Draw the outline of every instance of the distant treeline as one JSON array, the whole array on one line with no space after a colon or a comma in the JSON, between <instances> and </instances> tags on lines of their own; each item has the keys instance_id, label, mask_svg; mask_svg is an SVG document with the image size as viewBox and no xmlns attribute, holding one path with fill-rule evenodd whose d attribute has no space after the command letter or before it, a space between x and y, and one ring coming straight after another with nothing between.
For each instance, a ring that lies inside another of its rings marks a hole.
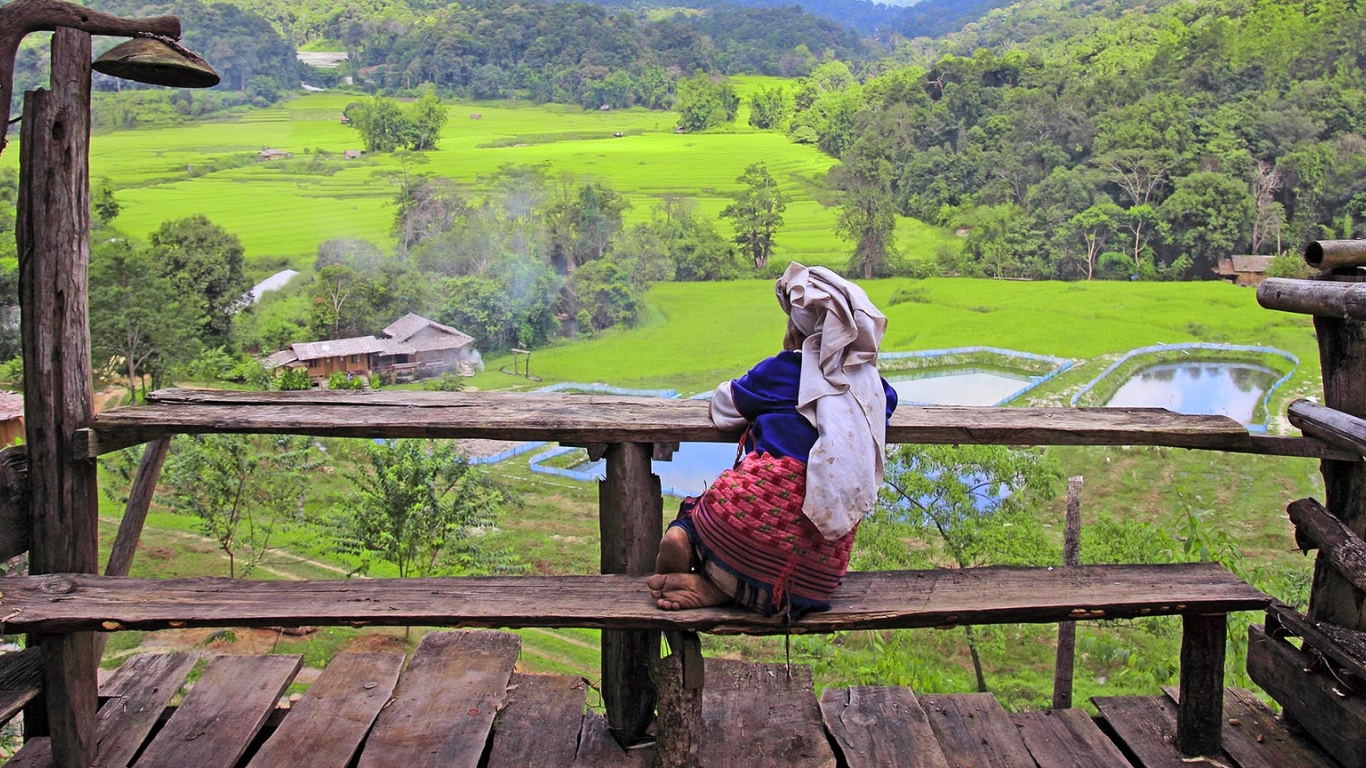
<instances>
[{"instance_id":1,"label":"distant treeline","mask_svg":"<svg viewBox=\"0 0 1366 768\"><path fill-rule=\"evenodd\" d=\"M942 254L946 270L1003 277L1206 278L1219 259L1242 253L1272 254L1297 248L1309 239L1366 237L1366 28L1366 5L1347 0L1184 0L1146 10L1130 0L1043 0L996 12L941 44L941 50L962 51L925 66L879 66L876 76L852 77L839 63L823 65L794 89L795 111L788 130L795 139L815 143L843 161L834 177L847 193L931 223L960 228L965 245L962 255Z\"/></svg>"}]
</instances>

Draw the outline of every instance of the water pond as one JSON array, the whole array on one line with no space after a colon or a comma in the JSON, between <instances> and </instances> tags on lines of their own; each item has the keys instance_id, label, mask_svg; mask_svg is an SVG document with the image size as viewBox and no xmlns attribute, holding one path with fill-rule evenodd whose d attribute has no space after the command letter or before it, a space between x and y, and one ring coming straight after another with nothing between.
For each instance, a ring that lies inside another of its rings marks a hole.
<instances>
[{"instance_id":1,"label":"water pond","mask_svg":"<svg viewBox=\"0 0 1366 768\"><path fill-rule=\"evenodd\" d=\"M1155 365L1139 371L1119 388L1106 405L1114 407L1159 407L1186 414L1225 415L1244 424L1251 424L1259 402L1280 375L1264 366L1247 363L1215 362L1182 362Z\"/></svg>"},{"instance_id":2,"label":"water pond","mask_svg":"<svg viewBox=\"0 0 1366 768\"><path fill-rule=\"evenodd\" d=\"M995 405L1027 387L1032 382L1028 375L994 371L957 369L952 371L930 370L912 373L894 374L888 380L896 391L901 402L937 405ZM736 445L712 443L682 443L670 462L653 462L653 470L660 478L666 494L681 495L699 495L720 472L733 465L736 455ZM605 477L605 464L600 461L583 463L574 467L574 471L587 473L599 479Z\"/></svg>"}]
</instances>

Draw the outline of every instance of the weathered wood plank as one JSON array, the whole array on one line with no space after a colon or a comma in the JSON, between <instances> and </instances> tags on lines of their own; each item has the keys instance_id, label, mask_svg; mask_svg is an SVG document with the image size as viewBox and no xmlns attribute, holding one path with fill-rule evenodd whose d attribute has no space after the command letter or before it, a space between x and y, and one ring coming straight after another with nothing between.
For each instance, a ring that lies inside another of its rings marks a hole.
<instances>
[{"instance_id":1,"label":"weathered wood plank","mask_svg":"<svg viewBox=\"0 0 1366 768\"><path fill-rule=\"evenodd\" d=\"M921 695L920 702L938 741L951 768L1031 768L1034 762L1017 729L994 696L988 693L977 694Z\"/></svg>"},{"instance_id":2,"label":"weathered wood plank","mask_svg":"<svg viewBox=\"0 0 1366 768\"><path fill-rule=\"evenodd\" d=\"M653 572L663 529L661 480L651 472L651 445L639 443L614 443L607 448L605 479L599 483L600 573L642 577ZM660 656L660 633L654 630L636 631L604 631L601 638L602 695L609 726L615 738L625 747L643 740L654 714L657 694L651 675L651 666Z\"/></svg>"},{"instance_id":3,"label":"weathered wood plank","mask_svg":"<svg viewBox=\"0 0 1366 768\"><path fill-rule=\"evenodd\" d=\"M1225 651L1228 617L1224 614L1190 614L1183 617L1183 626L1179 673L1182 695L1177 720L1176 746L1182 753L1191 756L1217 756L1220 752Z\"/></svg>"},{"instance_id":4,"label":"weathered wood plank","mask_svg":"<svg viewBox=\"0 0 1366 768\"><path fill-rule=\"evenodd\" d=\"M780 765L786 768L834 768L836 760L825 734L818 704L813 691L811 669L802 666L786 667L782 665L755 664L722 659L709 659L707 665L707 684L703 693L703 731L707 736L699 747L699 764L711 768L753 768L760 765Z\"/></svg>"},{"instance_id":5,"label":"weathered wood plank","mask_svg":"<svg viewBox=\"0 0 1366 768\"><path fill-rule=\"evenodd\" d=\"M124 663L100 690L101 696L109 698L98 712L97 736L98 740L96 760L92 768L124 768L132 761L173 696L179 692L195 662L194 656L187 654L146 654L135 656Z\"/></svg>"},{"instance_id":6,"label":"weathered wood plank","mask_svg":"<svg viewBox=\"0 0 1366 768\"><path fill-rule=\"evenodd\" d=\"M1275 617L1284 629L1302 638L1315 650L1345 669L1349 673L1366 680L1366 633L1345 629L1328 623L1311 621L1287 605L1275 603L1268 607L1268 613ZM1272 636L1280 637L1273 632Z\"/></svg>"},{"instance_id":7,"label":"weathered wood plank","mask_svg":"<svg viewBox=\"0 0 1366 768\"><path fill-rule=\"evenodd\" d=\"M1176 729L1176 705L1165 696L1127 696L1123 697L1093 697L1092 701L1110 728L1123 743L1125 747L1136 759L1138 768L1186 768L1190 765L1177 749L1174 742Z\"/></svg>"},{"instance_id":8,"label":"weathered wood plank","mask_svg":"<svg viewBox=\"0 0 1366 768\"><path fill-rule=\"evenodd\" d=\"M843 764L851 768L877 768L894 765L904 768L948 768L948 764L924 712L911 689L902 687L853 687L846 689L827 688L821 696L820 705L824 723L842 753Z\"/></svg>"},{"instance_id":9,"label":"weathered wood plank","mask_svg":"<svg viewBox=\"0 0 1366 768\"><path fill-rule=\"evenodd\" d=\"M136 763L137 768L233 768L251 743L301 666L303 657L296 655L272 655L268 656L219 656L210 661L204 672L168 721L153 739Z\"/></svg>"},{"instance_id":10,"label":"weathered wood plank","mask_svg":"<svg viewBox=\"0 0 1366 768\"><path fill-rule=\"evenodd\" d=\"M91 39L88 33L59 27L52 38L51 90L26 93L21 146L19 198L16 225L20 271L21 342L24 362L25 442L29 451L29 494L32 526L30 572L95 572L98 567L97 488L95 462L74 459L73 436L92 425L94 415L86 284L89 255L89 170ZM28 735L51 729L53 755L59 765L88 765L95 757L96 667L93 635L79 634L37 638L44 655L46 722L33 706L25 720Z\"/></svg>"},{"instance_id":11,"label":"weathered wood plank","mask_svg":"<svg viewBox=\"0 0 1366 768\"><path fill-rule=\"evenodd\" d=\"M1284 712L1309 733L1327 753L1344 765L1355 766L1366 764L1366 702L1354 697L1342 696L1335 689L1337 680L1316 669L1314 658L1284 641L1268 637L1260 626L1249 626L1247 670L1249 677L1284 707Z\"/></svg>"},{"instance_id":12,"label":"weathered wood plank","mask_svg":"<svg viewBox=\"0 0 1366 768\"><path fill-rule=\"evenodd\" d=\"M1366 285L1351 283L1280 278L1269 278L1258 286L1256 297L1259 304L1268 309L1335 319L1366 318Z\"/></svg>"},{"instance_id":13,"label":"weathered wood plank","mask_svg":"<svg viewBox=\"0 0 1366 768\"><path fill-rule=\"evenodd\" d=\"M507 703L500 713L487 762L487 768L522 768L533 765L568 766L573 763L578 749L578 741L587 702L587 686L583 678L560 675L525 674L513 674L508 688Z\"/></svg>"},{"instance_id":14,"label":"weathered wood plank","mask_svg":"<svg viewBox=\"0 0 1366 768\"><path fill-rule=\"evenodd\" d=\"M1051 711L1014 713L1009 715L1030 753L1038 765L1050 768L1118 768L1131 765L1119 749L1099 728L1087 713L1078 709L1056 709Z\"/></svg>"},{"instance_id":15,"label":"weathered wood plank","mask_svg":"<svg viewBox=\"0 0 1366 768\"><path fill-rule=\"evenodd\" d=\"M644 768L653 764L653 749L646 745L625 751L610 735L605 718L600 714L588 711L584 716L580 732L578 749L571 768Z\"/></svg>"},{"instance_id":16,"label":"weathered wood plank","mask_svg":"<svg viewBox=\"0 0 1366 768\"><path fill-rule=\"evenodd\" d=\"M668 612L658 610L640 578L621 575L540 577L502 577L266 582L221 578L150 580L61 573L49 577L7 577L0 607L12 630L59 632L80 629L157 629L175 626L285 626L350 624L491 627L576 627L706 631L717 634L771 634L784 632L782 619L728 608ZM1117 618L1264 609L1270 600L1217 564L1184 564L1042 568L994 567L956 570L850 573L834 596L831 611L810 614L790 626L793 633L997 623L1045 623L1071 619Z\"/></svg>"},{"instance_id":17,"label":"weathered wood plank","mask_svg":"<svg viewBox=\"0 0 1366 768\"><path fill-rule=\"evenodd\" d=\"M1295 738L1252 693L1228 687L1224 693L1223 749L1226 754L1235 760L1239 768L1284 768L1289 765L1298 768L1333 768L1331 760L1309 742ZM1174 701L1179 701L1179 690L1164 686L1164 692Z\"/></svg>"},{"instance_id":18,"label":"weathered wood plank","mask_svg":"<svg viewBox=\"0 0 1366 768\"><path fill-rule=\"evenodd\" d=\"M1313 498L1296 500L1288 505L1287 512L1296 529L1296 540L1302 551L1318 548L1321 556L1331 563L1341 576L1359 590L1366 592L1366 543L1340 520L1334 516Z\"/></svg>"},{"instance_id":19,"label":"weathered wood plank","mask_svg":"<svg viewBox=\"0 0 1366 768\"><path fill-rule=\"evenodd\" d=\"M656 662L654 673L657 684L657 709L654 727L657 765L673 768L693 768L698 765L698 753L704 737L703 726L704 661L700 652L700 638L694 633L671 633L667 635L671 652ZM698 668L693 676L695 685L689 684L688 675L694 666Z\"/></svg>"},{"instance_id":20,"label":"weathered wood plank","mask_svg":"<svg viewBox=\"0 0 1366 768\"><path fill-rule=\"evenodd\" d=\"M508 685L520 648L520 637L500 632L435 632L426 634L400 678L391 703L380 714L359 758L358 768L475 768L480 762L495 716L506 700Z\"/></svg>"},{"instance_id":21,"label":"weathered wood plank","mask_svg":"<svg viewBox=\"0 0 1366 768\"><path fill-rule=\"evenodd\" d=\"M1075 622L1068 621L1059 623L1055 663L1052 708L1056 710L1066 710L1072 708L1076 629ZM1080 566L1081 516L1081 493L1085 482L1082 476L1068 478L1067 487L1063 560L1063 566Z\"/></svg>"},{"instance_id":22,"label":"weathered wood plank","mask_svg":"<svg viewBox=\"0 0 1366 768\"><path fill-rule=\"evenodd\" d=\"M41 650L35 647L0 654L0 724L6 723L11 719L41 692L43 679Z\"/></svg>"},{"instance_id":23,"label":"weathered wood plank","mask_svg":"<svg viewBox=\"0 0 1366 768\"><path fill-rule=\"evenodd\" d=\"M1319 349L1326 407L1353 416L1366 418L1366 321L1314 317L1314 323ZM1315 566L1308 610L1310 619L1328 622L1354 630L1366 630L1366 596L1338 571L1321 551ZM1366 463L1358 458L1353 461L1323 461L1320 468L1324 478L1325 505L1346 527L1359 537L1366 538Z\"/></svg>"},{"instance_id":24,"label":"weathered wood plank","mask_svg":"<svg viewBox=\"0 0 1366 768\"><path fill-rule=\"evenodd\" d=\"M405 658L403 653L363 653L349 652L337 655L299 701L294 704L281 725L253 757L247 768L271 768L275 766L310 766L316 768L346 768L394 689Z\"/></svg>"},{"instance_id":25,"label":"weathered wood plank","mask_svg":"<svg viewBox=\"0 0 1366 768\"><path fill-rule=\"evenodd\" d=\"M148 397L154 404L103 411L86 437L83 455L92 456L176 433L259 432L361 437L487 438L510 440L551 440L577 445L601 443L735 442L739 432L720 431L710 422L706 402L657 398L554 393L298 392L225 392L194 390L162 390ZM1163 409L1092 408L992 408L945 406L905 406L894 414L887 436L889 443L1045 445L1156 445L1297 456L1353 458L1356 454L1311 438L1254 435L1228 417L1175 414Z\"/></svg>"}]
</instances>

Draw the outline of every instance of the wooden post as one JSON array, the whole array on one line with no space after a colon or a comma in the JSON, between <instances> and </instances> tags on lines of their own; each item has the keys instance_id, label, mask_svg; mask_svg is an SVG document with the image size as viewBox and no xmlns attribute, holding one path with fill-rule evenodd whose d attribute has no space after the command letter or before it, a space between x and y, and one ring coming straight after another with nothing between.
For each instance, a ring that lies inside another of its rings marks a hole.
<instances>
[{"instance_id":1,"label":"wooden post","mask_svg":"<svg viewBox=\"0 0 1366 768\"><path fill-rule=\"evenodd\" d=\"M656 724L655 765L661 768L697 768L702 734L702 700L704 681L704 661L701 655L700 640L697 634L692 632L670 632L666 634L672 653L657 662L658 698L658 716Z\"/></svg>"},{"instance_id":2,"label":"wooden post","mask_svg":"<svg viewBox=\"0 0 1366 768\"><path fill-rule=\"evenodd\" d=\"M1180 696L1176 740L1177 748L1187 756L1218 756L1221 750L1224 658L1227 626L1227 614L1198 615L1189 613L1183 617L1183 631L1180 655Z\"/></svg>"},{"instance_id":3,"label":"wooden post","mask_svg":"<svg viewBox=\"0 0 1366 768\"><path fill-rule=\"evenodd\" d=\"M51 90L26 93L21 145L21 169L16 229L20 267L21 334L24 360L26 440L28 449L32 524L31 573L97 572L97 472L93 460L74 459L77 431L91 426L94 419L86 286L89 251L89 181L88 158L90 126L91 37L87 33L59 27L52 41ZM89 766L95 758L96 666L93 635L87 632L36 638L43 652L47 721L55 766L66 768ZM35 713L35 725L41 727L41 716Z\"/></svg>"},{"instance_id":4,"label":"wooden post","mask_svg":"<svg viewBox=\"0 0 1366 768\"><path fill-rule=\"evenodd\" d=\"M1052 709L1069 709L1072 705L1076 629L1075 622L1059 622ZM1069 567L1080 565L1081 493L1085 479L1081 476L1068 478L1063 565Z\"/></svg>"},{"instance_id":5,"label":"wooden post","mask_svg":"<svg viewBox=\"0 0 1366 768\"><path fill-rule=\"evenodd\" d=\"M643 578L653 571L663 527L661 481L651 470L652 445L648 443L612 443L606 451L606 476L599 486L601 546L601 572L642 576L642 597L648 599ZM604 630L601 637L602 659L601 688L610 732L621 745L628 746L644 739L653 715L657 693L650 675L651 666L660 658L660 635L658 631Z\"/></svg>"},{"instance_id":6,"label":"wooden post","mask_svg":"<svg viewBox=\"0 0 1366 768\"><path fill-rule=\"evenodd\" d=\"M1315 317L1314 322L1319 344L1324 391L1324 406L1355 417L1366 417L1366 322L1358 320ZM1333 567L1324 551L1320 550L1315 567L1308 613L1310 620L1324 621L1354 630L1366 630L1366 594L1356 588ZM1366 462L1325 460L1320 464L1325 486L1325 506L1329 512L1360 538L1366 538Z\"/></svg>"}]
</instances>

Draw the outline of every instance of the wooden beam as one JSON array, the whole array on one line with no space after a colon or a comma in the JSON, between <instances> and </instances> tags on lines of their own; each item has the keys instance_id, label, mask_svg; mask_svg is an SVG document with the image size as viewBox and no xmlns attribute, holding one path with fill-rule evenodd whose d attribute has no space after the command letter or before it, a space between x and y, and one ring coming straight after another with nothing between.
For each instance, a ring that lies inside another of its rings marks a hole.
<instances>
[{"instance_id":1,"label":"wooden beam","mask_svg":"<svg viewBox=\"0 0 1366 768\"><path fill-rule=\"evenodd\" d=\"M59 27L52 40L51 90L26 93L21 148L19 201L16 229L20 267L21 336L25 369L25 418L33 530L30 563L31 573L71 572L93 573L98 565L97 474L93 460L70 460L75 432L91 425L94 415L87 309L91 39L87 33ZM38 638L44 657L44 687L54 762L61 768L89 765L95 758L96 664L93 635L79 633Z\"/></svg>"},{"instance_id":2,"label":"wooden beam","mask_svg":"<svg viewBox=\"0 0 1366 768\"><path fill-rule=\"evenodd\" d=\"M1323 749L1344 766L1358 766L1366 764L1366 702L1339 689L1335 679L1316 670L1314 658L1282 640L1268 637L1259 626L1249 626L1247 666L1248 676L1283 707L1286 716L1294 719Z\"/></svg>"},{"instance_id":3,"label":"wooden beam","mask_svg":"<svg viewBox=\"0 0 1366 768\"><path fill-rule=\"evenodd\" d=\"M1184 615L1180 663L1180 692L1175 745L1186 756L1205 756L1216 757L1221 753L1224 663L1227 628L1226 614Z\"/></svg>"},{"instance_id":4,"label":"wooden beam","mask_svg":"<svg viewBox=\"0 0 1366 768\"><path fill-rule=\"evenodd\" d=\"M5 578L0 610L9 631L55 632L186 627L343 625L507 627L578 627L625 630L703 631L718 634L784 634L784 619L725 607L673 612L658 610L641 577L625 575L290 581L260 581L208 578L158 580L63 574ZM1003 567L848 574L832 600L832 610L810 614L790 624L791 634L845 630L935 627L1003 623L1038 623L1264 609L1271 600L1216 564L1182 564L1037 568Z\"/></svg>"},{"instance_id":5,"label":"wooden beam","mask_svg":"<svg viewBox=\"0 0 1366 768\"><path fill-rule=\"evenodd\" d=\"M1324 392L1323 405L1337 412L1366 419L1366 321L1314 317L1314 323L1319 346ZM1309 618L1357 630L1366 630L1366 594L1321 556L1315 566L1308 609ZM1324 505L1357 537L1366 538L1366 462L1324 460L1321 465L1325 494Z\"/></svg>"},{"instance_id":6,"label":"wooden beam","mask_svg":"<svg viewBox=\"0 0 1366 768\"><path fill-rule=\"evenodd\" d=\"M1059 623L1056 654L1052 708L1056 710L1070 709L1072 705L1076 629L1075 622L1068 621ZM1064 541L1063 566L1080 566L1081 494L1085 478L1078 476L1068 478Z\"/></svg>"},{"instance_id":7,"label":"wooden beam","mask_svg":"<svg viewBox=\"0 0 1366 768\"><path fill-rule=\"evenodd\" d=\"M1342 628L1328 623L1312 621L1289 606L1274 602L1268 609L1268 616L1273 616L1283 630L1280 634L1272 630L1268 621L1267 633L1278 638L1287 633L1302 638L1308 646L1329 659L1347 673L1366 680L1366 633Z\"/></svg>"},{"instance_id":8,"label":"wooden beam","mask_svg":"<svg viewBox=\"0 0 1366 768\"><path fill-rule=\"evenodd\" d=\"M1258 286L1257 295L1258 304L1267 309L1339 319L1366 319L1366 284L1275 278L1268 278Z\"/></svg>"},{"instance_id":9,"label":"wooden beam","mask_svg":"<svg viewBox=\"0 0 1366 768\"><path fill-rule=\"evenodd\" d=\"M1314 499L1306 498L1291 503L1286 509L1296 528L1296 540L1302 551L1318 547L1321 558L1325 558L1335 569L1357 589L1366 594L1366 543Z\"/></svg>"},{"instance_id":10,"label":"wooden beam","mask_svg":"<svg viewBox=\"0 0 1366 768\"><path fill-rule=\"evenodd\" d=\"M192 390L161 390L149 396L149 405L121 408L101 413L74 453L85 458L178 433L270 433L349 437L476 438L555 441L572 445L620 443L736 442L740 433L719 430L711 423L706 402L628 396L482 392L227 392ZM1176 414L1160 408L995 408L948 406L920 407L908 406L897 409L888 430L888 443L1038 445L1155 445L1251 453L1343 459L1359 459L1356 454L1311 438L1253 435L1233 419L1221 416Z\"/></svg>"},{"instance_id":11,"label":"wooden beam","mask_svg":"<svg viewBox=\"0 0 1366 768\"><path fill-rule=\"evenodd\" d=\"M33 647L27 649L0 654L0 724L7 723L29 703L41 693L43 676L41 652L39 648Z\"/></svg>"},{"instance_id":12,"label":"wooden beam","mask_svg":"<svg viewBox=\"0 0 1366 768\"><path fill-rule=\"evenodd\" d=\"M1300 399L1291 403L1288 409L1288 419L1292 425L1300 429L1307 434L1360 455L1366 455L1366 420Z\"/></svg>"},{"instance_id":13,"label":"wooden beam","mask_svg":"<svg viewBox=\"0 0 1366 768\"><path fill-rule=\"evenodd\" d=\"M650 443L614 443L607 448L605 479L599 484L599 513L601 540L601 573L636 576L638 589L645 575L653 573L663 527L661 481L652 471ZM660 658L660 632L650 628L644 631L604 631L601 638L602 694L610 731L622 746L629 746L646 739L646 732L654 715L657 693L651 675L655 662Z\"/></svg>"}]
</instances>

